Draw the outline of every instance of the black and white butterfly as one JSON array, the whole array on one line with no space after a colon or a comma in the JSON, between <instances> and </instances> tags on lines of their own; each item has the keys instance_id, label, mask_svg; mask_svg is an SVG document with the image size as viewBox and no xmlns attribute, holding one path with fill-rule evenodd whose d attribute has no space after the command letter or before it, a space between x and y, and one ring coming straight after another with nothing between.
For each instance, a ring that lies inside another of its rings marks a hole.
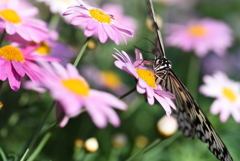
<instances>
[{"instance_id":1,"label":"black and white butterfly","mask_svg":"<svg viewBox=\"0 0 240 161\"><path fill-rule=\"evenodd\" d=\"M153 25L155 29L157 37L157 43L154 49L155 58L153 66L155 73L155 77L156 83L160 84L166 90L174 94L176 98L175 98L174 102L177 108L178 109L173 111L173 115L177 120L179 125L179 129L183 132L184 136L194 138L195 133L199 139L208 144L209 149L219 160L224 161L233 161L233 160L228 151L226 147L201 109L184 85L176 75L171 69L171 62L166 58L162 39L161 34L156 22L155 15L153 7L151 0L147 0L150 10L150 15L153 21Z\"/></svg>"}]
</instances>

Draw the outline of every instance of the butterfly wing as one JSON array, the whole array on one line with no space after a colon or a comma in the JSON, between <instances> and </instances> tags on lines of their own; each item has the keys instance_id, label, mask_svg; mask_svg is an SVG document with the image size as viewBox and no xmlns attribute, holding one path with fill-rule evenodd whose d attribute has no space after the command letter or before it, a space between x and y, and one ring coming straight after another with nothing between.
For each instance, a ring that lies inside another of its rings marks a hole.
<instances>
[{"instance_id":1,"label":"butterfly wing","mask_svg":"<svg viewBox=\"0 0 240 161\"><path fill-rule=\"evenodd\" d=\"M157 78L159 82L162 86L164 88L168 91L174 94L176 98L174 101L177 107L177 110L172 112L174 112L173 115L177 118L179 126L179 130L181 130L185 136L190 137L194 139L195 133L199 139L208 144L209 149L219 160L224 161L233 161L226 147L214 129L210 122L202 111L199 106L193 98L186 88L171 69L166 73L158 73L158 78Z\"/></svg>"}]
</instances>

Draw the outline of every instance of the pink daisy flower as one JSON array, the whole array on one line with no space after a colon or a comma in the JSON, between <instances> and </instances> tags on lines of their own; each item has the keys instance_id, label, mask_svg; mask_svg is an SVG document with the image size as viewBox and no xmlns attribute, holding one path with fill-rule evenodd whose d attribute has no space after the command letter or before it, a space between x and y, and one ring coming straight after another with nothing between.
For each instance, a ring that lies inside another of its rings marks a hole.
<instances>
[{"instance_id":1,"label":"pink daisy flower","mask_svg":"<svg viewBox=\"0 0 240 161\"><path fill-rule=\"evenodd\" d=\"M55 59L48 58L44 58L34 55L30 55L32 48L19 49L19 48L8 45L7 46L1 47L0 50L0 80L4 81L8 78L10 86L12 90L17 91L20 87L21 81L21 77L25 77L25 73L32 81L38 81L40 78L40 74L41 70L40 69L36 63L39 59L47 61L51 61Z\"/></svg>"},{"instance_id":2,"label":"pink daisy flower","mask_svg":"<svg viewBox=\"0 0 240 161\"><path fill-rule=\"evenodd\" d=\"M227 48L231 46L233 42L232 32L230 28L224 22L207 18L200 20L191 21L186 25L173 24L169 24L167 30L166 45L171 46L175 46L180 48L185 51L188 51L193 50L196 54L197 56L202 57L206 55L209 51L212 51L221 56L225 54L226 54L226 52Z\"/></svg>"},{"instance_id":3,"label":"pink daisy flower","mask_svg":"<svg viewBox=\"0 0 240 161\"><path fill-rule=\"evenodd\" d=\"M81 0L77 0L80 4L80 6L73 6L69 7L67 11L62 15L66 16L69 15L73 16L71 23L71 24L83 27L86 28L84 32L85 36L90 37L97 34L101 43L105 43L107 41L108 37L118 45L120 44L120 39L123 39L125 43L127 43L125 37L125 36L129 37L133 37L133 35L134 31L122 25L115 20L113 15L110 14L102 10L88 5Z\"/></svg>"},{"instance_id":4,"label":"pink daisy flower","mask_svg":"<svg viewBox=\"0 0 240 161\"><path fill-rule=\"evenodd\" d=\"M108 121L114 126L120 126L120 120L118 116L112 107L122 110L126 110L127 107L125 103L114 96L108 93L101 91L95 90L90 88L88 84L84 78L80 76L76 68L71 64L67 64L65 69L61 64L53 61L52 66L47 64L43 64L44 75L42 75L44 81L40 82L39 85L49 90L51 94L52 98L59 102L56 111L57 119L60 120L60 126L63 127L67 124L69 118L78 116L82 111L85 108L91 117L93 121L97 127L102 128L106 127Z\"/></svg>"},{"instance_id":5,"label":"pink daisy flower","mask_svg":"<svg viewBox=\"0 0 240 161\"><path fill-rule=\"evenodd\" d=\"M136 19L135 19L132 17L124 15L124 8L120 5L116 4L112 4L106 3L102 6L102 10L107 11L105 12L111 13L114 17L115 20L122 24L124 24L128 27L134 30L135 31L136 31L138 26L137 23Z\"/></svg>"},{"instance_id":6,"label":"pink daisy flower","mask_svg":"<svg viewBox=\"0 0 240 161\"><path fill-rule=\"evenodd\" d=\"M55 34L57 33L53 33L52 36L50 34L49 38L39 43L31 42L25 40L19 36L17 35L11 36L7 36L6 35L5 40L12 42L11 45L18 47L21 47L30 46L34 48L36 49L32 51L31 54L40 55L38 56L57 58L63 64L65 64L69 61L67 60L75 57L75 55L70 50L68 46L58 41L54 41L57 39L58 35ZM52 33L51 31L50 33Z\"/></svg>"},{"instance_id":7,"label":"pink daisy flower","mask_svg":"<svg viewBox=\"0 0 240 161\"><path fill-rule=\"evenodd\" d=\"M200 87L200 92L206 96L216 98L216 99L212 104L210 110L211 114L220 114L220 120L225 123L231 114L236 122L240 122L240 83L231 80L223 73L219 71L215 73L214 72L213 76L208 75L204 76L203 80L205 84Z\"/></svg>"},{"instance_id":8,"label":"pink daisy flower","mask_svg":"<svg viewBox=\"0 0 240 161\"><path fill-rule=\"evenodd\" d=\"M28 9L24 2L23 5L18 1L20 0L10 0L6 2L6 5L1 5L0 8L0 28L5 29L6 33L10 35L12 35L17 34L23 38L28 41L33 41L39 43L39 42L48 38L48 31L47 24L43 21L33 18L32 18L36 13L37 9L29 7Z\"/></svg>"},{"instance_id":9,"label":"pink daisy flower","mask_svg":"<svg viewBox=\"0 0 240 161\"><path fill-rule=\"evenodd\" d=\"M129 57L124 51L120 52L117 50L115 51L118 51L113 54L113 57L117 59L114 63L119 69L123 70L137 79L137 83L136 87L137 91L141 94L145 94L149 104L152 105L154 104L154 99L156 99L162 106L166 112L167 115L171 114L171 108L176 109L175 105L174 104L171 99L175 98L173 94L169 93L170 92L163 91L161 86L155 83L155 77L153 72L145 68L143 64L151 64L151 62L143 61L142 56L142 55L137 49L135 50L136 56L136 60L133 64Z\"/></svg>"}]
</instances>

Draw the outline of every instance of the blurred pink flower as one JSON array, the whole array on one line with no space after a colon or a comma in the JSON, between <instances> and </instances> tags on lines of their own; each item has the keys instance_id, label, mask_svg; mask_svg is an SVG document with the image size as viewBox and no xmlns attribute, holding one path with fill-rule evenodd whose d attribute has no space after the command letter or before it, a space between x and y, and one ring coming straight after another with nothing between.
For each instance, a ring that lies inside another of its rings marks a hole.
<instances>
[{"instance_id":1,"label":"blurred pink flower","mask_svg":"<svg viewBox=\"0 0 240 161\"><path fill-rule=\"evenodd\" d=\"M48 38L48 31L47 24L43 21L33 18L34 15L38 12L35 8L31 8L31 6L30 5L26 5L26 2L22 3L18 0L9 0L4 4L6 5L0 5L0 29L5 29L5 30L7 34L12 35L17 34L26 40L29 41L39 42Z\"/></svg>"},{"instance_id":2,"label":"blurred pink flower","mask_svg":"<svg viewBox=\"0 0 240 161\"><path fill-rule=\"evenodd\" d=\"M136 19L135 19L132 17L124 15L124 9L121 5L115 4L110 4L106 3L102 6L102 10L106 11L107 12L112 14L114 19L120 23L123 24L128 27L134 30L135 31L136 31L138 26L137 23Z\"/></svg>"},{"instance_id":3,"label":"blurred pink flower","mask_svg":"<svg viewBox=\"0 0 240 161\"><path fill-rule=\"evenodd\" d=\"M69 118L78 116L82 111L85 108L91 117L94 123L100 128L106 127L108 121L115 126L120 126L120 121L118 116L112 107L122 110L126 110L127 107L125 103L114 96L108 93L101 91L95 90L90 88L88 84L84 78L80 76L76 68L71 64L67 64L65 69L60 63L53 62L51 66L49 64L43 63L44 76L42 74L42 81L37 86L45 88L50 91L52 98L58 101L56 112L57 118L60 122L60 126L62 127L66 125L69 119ZM32 83L31 87L34 87Z\"/></svg>"},{"instance_id":4,"label":"blurred pink flower","mask_svg":"<svg viewBox=\"0 0 240 161\"><path fill-rule=\"evenodd\" d=\"M113 15L112 15L97 8L89 6L81 0L78 0L80 4L80 6L73 6L69 7L67 11L62 15L66 16L69 15L73 16L73 18L71 22L71 24L84 27L85 28L84 35L88 37L98 34L99 39L101 43L105 43L107 41L108 37L118 45L120 44L120 39L123 39L126 44L127 42L125 36L129 37L133 37L133 35L134 31L122 25L117 21L114 19Z\"/></svg>"},{"instance_id":5,"label":"blurred pink flower","mask_svg":"<svg viewBox=\"0 0 240 161\"><path fill-rule=\"evenodd\" d=\"M38 0L36 1L43 2L48 6L49 6L50 10L53 14L60 14L60 16L62 16L67 23L70 23L71 17L67 17L62 15L67 9L69 6L73 6L78 4L77 0Z\"/></svg>"},{"instance_id":6,"label":"blurred pink flower","mask_svg":"<svg viewBox=\"0 0 240 161\"><path fill-rule=\"evenodd\" d=\"M82 74L89 82L98 87L98 89L105 89L110 90L110 91L115 93L116 94L121 95L130 89L124 84L118 74L113 71L109 70L102 70L102 71L92 65L85 65L80 68L83 70L80 70ZM92 74L93 72L94 74L94 75ZM97 78L99 79L96 79Z\"/></svg>"},{"instance_id":7,"label":"blurred pink flower","mask_svg":"<svg viewBox=\"0 0 240 161\"><path fill-rule=\"evenodd\" d=\"M8 45L7 46L1 47L0 50L0 80L4 81L8 78L10 86L12 90L16 91L20 88L21 78L25 76L25 74L33 81L38 81L40 78L40 74L41 70L40 69L36 63L39 59L47 61L51 61L55 59L47 58L40 58L39 56L33 55L29 55L32 50L32 48L19 49L19 48Z\"/></svg>"},{"instance_id":8,"label":"blurred pink flower","mask_svg":"<svg viewBox=\"0 0 240 161\"><path fill-rule=\"evenodd\" d=\"M220 120L225 123L231 114L236 122L240 122L240 83L231 80L223 73L219 71L215 73L214 72L213 76L208 75L204 76L203 80L205 84L201 86L200 87L200 92L206 96L216 98L216 100L212 103L211 108L210 110L212 114L216 114L220 113Z\"/></svg>"},{"instance_id":9,"label":"blurred pink flower","mask_svg":"<svg viewBox=\"0 0 240 161\"><path fill-rule=\"evenodd\" d=\"M22 47L29 46L35 47L35 50L30 53L33 54L46 57L51 57L59 59L62 64L65 64L69 61L67 60L75 57L75 55L69 50L68 46L60 42L59 42L55 40L59 37L58 36L55 32L50 32L49 34L49 38L39 43L31 42L25 40L19 36L17 35L10 35L5 37L5 40L12 42L11 45L18 47Z\"/></svg>"},{"instance_id":10,"label":"blurred pink flower","mask_svg":"<svg viewBox=\"0 0 240 161\"><path fill-rule=\"evenodd\" d=\"M151 71L144 67L144 64L151 63L146 61L144 62L142 58L142 55L139 50L135 49L136 57L136 62L132 63L127 53L123 52L125 51L120 52L117 50L115 51L118 51L113 54L113 57L117 59L114 63L119 69L123 70L137 79L137 85L136 87L138 92L142 94L145 94L149 104L152 105L154 104L154 99L156 99L162 106L166 112L167 116L171 114L171 108L176 109L175 105L174 104L171 99L175 98L173 94L169 93L170 92L163 91L161 86L155 83L155 77L152 71Z\"/></svg>"},{"instance_id":11,"label":"blurred pink flower","mask_svg":"<svg viewBox=\"0 0 240 161\"><path fill-rule=\"evenodd\" d=\"M79 4L77 2L77 0L38 0L36 1L43 2L48 6L50 7L50 11L55 14L58 13L62 15L64 12L65 10L66 12L67 7Z\"/></svg>"},{"instance_id":12,"label":"blurred pink flower","mask_svg":"<svg viewBox=\"0 0 240 161\"><path fill-rule=\"evenodd\" d=\"M193 50L196 54L196 55L200 57L204 57L209 51L212 51L221 56L225 54L226 54L226 52L227 48L231 46L233 42L232 32L230 28L224 22L216 20L206 18L201 20L190 21L187 25L171 24L167 25L167 30L166 45L171 46L175 46L180 48L185 51L188 51Z\"/></svg>"}]
</instances>

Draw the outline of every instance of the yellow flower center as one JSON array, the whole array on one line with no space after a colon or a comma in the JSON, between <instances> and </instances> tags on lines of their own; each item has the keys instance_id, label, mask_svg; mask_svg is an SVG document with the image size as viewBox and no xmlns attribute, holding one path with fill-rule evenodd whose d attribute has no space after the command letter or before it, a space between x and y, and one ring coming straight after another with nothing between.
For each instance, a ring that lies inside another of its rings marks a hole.
<instances>
[{"instance_id":1,"label":"yellow flower center","mask_svg":"<svg viewBox=\"0 0 240 161\"><path fill-rule=\"evenodd\" d=\"M139 77L143 79L150 87L155 88L156 88L155 77L153 73L151 71L143 69L137 69L136 71Z\"/></svg>"},{"instance_id":2,"label":"yellow flower center","mask_svg":"<svg viewBox=\"0 0 240 161\"><path fill-rule=\"evenodd\" d=\"M102 23L111 23L111 19L109 15L98 9L90 9L89 11L91 16L93 16L91 17L98 21Z\"/></svg>"},{"instance_id":3,"label":"yellow flower center","mask_svg":"<svg viewBox=\"0 0 240 161\"><path fill-rule=\"evenodd\" d=\"M222 93L223 91L224 96L228 99L233 102L237 100L237 97L235 93L234 94L234 90L233 92L230 88L225 88L227 87L223 88Z\"/></svg>"},{"instance_id":4,"label":"yellow flower center","mask_svg":"<svg viewBox=\"0 0 240 161\"><path fill-rule=\"evenodd\" d=\"M103 82L108 88L113 89L111 90L118 89L121 85L121 81L119 77L119 76L114 73L110 71L105 71L101 73L101 82Z\"/></svg>"},{"instance_id":5,"label":"yellow flower center","mask_svg":"<svg viewBox=\"0 0 240 161\"><path fill-rule=\"evenodd\" d=\"M62 80L62 84L68 89L72 92L80 96L88 96L89 94L89 88L88 84L84 81L82 81L78 79L64 79L66 80Z\"/></svg>"},{"instance_id":6,"label":"yellow flower center","mask_svg":"<svg viewBox=\"0 0 240 161\"><path fill-rule=\"evenodd\" d=\"M24 61L24 57L20 50L16 47L15 47L8 45L6 46L5 46L1 48L0 49L0 56L1 56L7 60L11 61L12 60L18 61L20 62Z\"/></svg>"},{"instance_id":7,"label":"yellow flower center","mask_svg":"<svg viewBox=\"0 0 240 161\"><path fill-rule=\"evenodd\" d=\"M14 10L10 9L7 9L0 11L0 15L3 19L12 23L16 23L14 24L19 23L21 22L21 18L19 16Z\"/></svg>"},{"instance_id":8,"label":"yellow flower center","mask_svg":"<svg viewBox=\"0 0 240 161\"><path fill-rule=\"evenodd\" d=\"M44 55L44 56L48 55L51 51L51 47L46 43L48 42L41 42L40 44L40 48L39 46L36 50L40 55Z\"/></svg>"},{"instance_id":9,"label":"yellow flower center","mask_svg":"<svg viewBox=\"0 0 240 161\"><path fill-rule=\"evenodd\" d=\"M4 103L0 102L0 110L3 106L3 104Z\"/></svg>"},{"instance_id":10,"label":"yellow flower center","mask_svg":"<svg viewBox=\"0 0 240 161\"><path fill-rule=\"evenodd\" d=\"M191 25L188 29L188 31L192 36L197 37L202 37L206 36L207 32L206 28L204 26L200 25Z\"/></svg>"}]
</instances>

